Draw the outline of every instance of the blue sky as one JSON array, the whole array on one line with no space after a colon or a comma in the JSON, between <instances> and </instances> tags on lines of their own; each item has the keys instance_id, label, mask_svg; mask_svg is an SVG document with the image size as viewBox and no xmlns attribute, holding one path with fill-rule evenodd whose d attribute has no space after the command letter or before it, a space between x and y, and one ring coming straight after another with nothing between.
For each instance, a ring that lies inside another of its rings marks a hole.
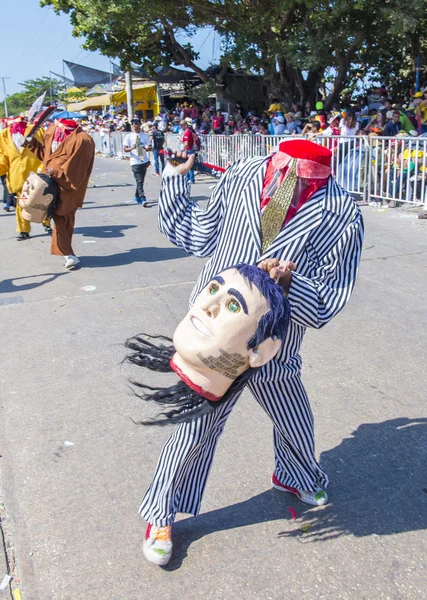
<instances>
[{"instance_id":1,"label":"blue sky","mask_svg":"<svg viewBox=\"0 0 427 600\"><path fill-rule=\"evenodd\" d=\"M72 29L67 15L56 16L51 8L39 6L39 0L7 0L6 18L3 18L0 39L0 76L11 77L5 82L8 95L22 90L19 82L44 76L49 76L49 70L62 75L62 59L109 72L109 57L83 50L80 46L83 40L72 37ZM219 37L209 30L201 30L193 39L194 46L201 54L199 64L203 69L219 58ZM0 82L0 101L3 101L3 87ZM214 34L216 42L213 46ZM70 76L66 69L65 75Z\"/></svg>"}]
</instances>

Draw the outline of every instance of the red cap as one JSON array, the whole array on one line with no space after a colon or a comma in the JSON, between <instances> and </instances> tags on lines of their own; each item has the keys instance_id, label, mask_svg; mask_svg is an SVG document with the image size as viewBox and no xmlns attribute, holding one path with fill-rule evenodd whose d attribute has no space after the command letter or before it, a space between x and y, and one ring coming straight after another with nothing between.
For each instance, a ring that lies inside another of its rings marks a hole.
<instances>
[{"instance_id":1,"label":"red cap","mask_svg":"<svg viewBox=\"0 0 427 600\"><path fill-rule=\"evenodd\" d=\"M75 128L78 126L78 122L72 119L58 119L59 123L68 128Z\"/></svg>"},{"instance_id":2,"label":"red cap","mask_svg":"<svg viewBox=\"0 0 427 600\"><path fill-rule=\"evenodd\" d=\"M293 140L281 142L279 146L279 151L284 153L293 158L298 159L310 160L329 167L331 163L332 152L328 149L311 141L300 139Z\"/></svg>"},{"instance_id":3,"label":"red cap","mask_svg":"<svg viewBox=\"0 0 427 600\"><path fill-rule=\"evenodd\" d=\"M23 135L25 134L26 124L27 126L27 121L24 117L20 116L14 118L11 123L10 126L10 133L12 134L19 133Z\"/></svg>"}]
</instances>

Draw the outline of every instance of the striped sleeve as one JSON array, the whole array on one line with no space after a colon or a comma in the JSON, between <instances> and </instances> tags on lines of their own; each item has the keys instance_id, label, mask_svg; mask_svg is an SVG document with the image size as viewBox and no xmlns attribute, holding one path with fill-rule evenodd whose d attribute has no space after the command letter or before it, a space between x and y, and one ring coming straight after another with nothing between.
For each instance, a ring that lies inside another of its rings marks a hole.
<instances>
[{"instance_id":1,"label":"striped sleeve","mask_svg":"<svg viewBox=\"0 0 427 600\"><path fill-rule=\"evenodd\" d=\"M303 276L297 272L293 272L290 292L288 298L292 308L292 319L297 323L306 327L321 328L333 318L345 305L349 299L354 287L360 260L363 238L363 220L359 209L356 209L354 217L328 251L318 262L309 277Z\"/></svg>"},{"instance_id":2,"label":"striped sleeve","mask_svg":"<svg viewBox=\"0 0 427 600\"><path fill-rule=\"evenodd\" d=\"M199 257L207 257L212 255L216 248L220 227L223 219L225 191L233 168L230 168L222 177L213 192L204 211L196 202L190 202L189 187L184 175L164 174L159 200L158 222L160 231L165 234L172 243L182 248L187 252Z\"/></svg>"}]
</instances>

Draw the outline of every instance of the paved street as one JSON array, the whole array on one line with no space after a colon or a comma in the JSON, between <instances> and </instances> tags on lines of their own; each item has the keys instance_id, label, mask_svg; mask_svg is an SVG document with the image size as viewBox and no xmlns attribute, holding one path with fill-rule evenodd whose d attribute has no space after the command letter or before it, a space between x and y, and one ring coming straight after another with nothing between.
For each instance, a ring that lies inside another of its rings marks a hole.
<instances>
[{"instance_id":1,"label":"paved street","mask_svg":"<svg viewBox=\"0 0 427 600\"><path fill-rule=\"evenodd\" d=\"M182 516L174 529L175 555L165 570L146 564L140 548L145 528L136 511L169 431L135 425L132 421L157 412L129 393L128 378L142 376L137 367L121 366L124 339L138 332L171 334L186 310L188 297L203 262L174 247L158 232L156 201L160 179L147 175L149 208L136 206L129 163L98 157L84 207L77 215L74 247L83 268L66 273L61 258L49 255L50 238L35 224L31 240L16 242L14 213L0 214L0 326L2 347L0 421L0 509L9 559L17 579L11 585L21 590L22 600L261 600L363 599L418 600L427 598L427 414L426 409L427 365L427 220L417 220L415 212L364 207L366 235L359 279L351 302L335 321L320 331L308 331L303 348L304 376L316 421L317 454L330 477L330 505L314 509L269 487L273 462L271 425L248 393L243 395L231 417L219 446L199 518ZM193 197L206 198L214 181L207 178L192 187ZM7 570L0 556L0 582ZM150 374L146 383L159 382L158 375ZM8 587L0 598L11 598Z\"/></svg>"}]
</instances>

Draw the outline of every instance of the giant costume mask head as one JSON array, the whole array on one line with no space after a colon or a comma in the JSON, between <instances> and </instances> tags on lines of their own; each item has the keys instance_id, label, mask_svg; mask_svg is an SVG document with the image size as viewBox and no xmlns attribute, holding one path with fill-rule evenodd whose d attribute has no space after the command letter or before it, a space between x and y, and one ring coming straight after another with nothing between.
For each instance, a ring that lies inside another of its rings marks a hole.
<instances>
[{"instance_id":1,"label":"giant costume mask head","mask_svg":"<svg viewBox=\"0 0 427 600\"><path fill-rule=\"evenodd\" d=\"M142 334L126 341L126 347L133 351L125 358L129 362L157 371L175 371L181 381L169 388L154 388L132 381L137 387L154 392L150 394L144 393L140 397L170 407L171 411L160 414L160 419L152 421L143 421L143 424L163 424L188 421L213 411L218 405L244 386L255 370L274 358L279 351L288 327L290 316L290 306L281 289L267 274L256 266L239 265L223 271L212 279L200 293L192 307L176 329L172 340L165 338L174 345L154 344Z\"/></svg>"},{"instance_id":2,"label":"giant costume mask head","mask_svg":"<svg viewBox=\"0 0 427 600\"><path fill-rule=\"evenodd\" d=\"M47 175L43 173L38 174L31 172L28 176L23 186L19 200L19 204L23 210L22 213L24 218L29 221L40 223L48 217L52 216L58 199L58 187L56 182Z\"/></svg>"}]
</instances>

